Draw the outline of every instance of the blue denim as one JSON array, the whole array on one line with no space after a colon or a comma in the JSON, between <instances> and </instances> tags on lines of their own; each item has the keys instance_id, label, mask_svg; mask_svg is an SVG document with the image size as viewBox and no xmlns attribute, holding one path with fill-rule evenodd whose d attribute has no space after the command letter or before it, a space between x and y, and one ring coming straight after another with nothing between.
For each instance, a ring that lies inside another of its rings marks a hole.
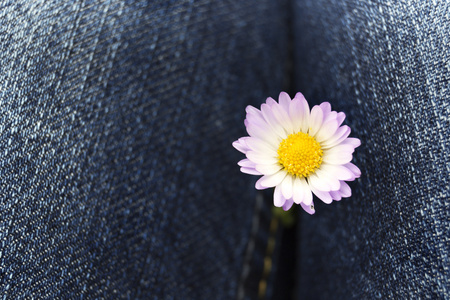
<instances>
[{"instance_id":1,"label":"blue denim","mask_svg":"<svg viewBox=\"0 0 450 300\"><path fill-rule=\"evenodd\" d=\"M347 124L352 128L352 135L361 139L363 145L355 152L354 161L361 168L362 177L352 184L352 198L330 205L316 203L316 214L311 217L303 213L299 231L298 299L448 299L450 295L450 190L450 160L449 113L450 83L449 19L450 7L448 1L418 1L296 0L294 10L294 17L296 86L304 93L307 99L319 102L329 100L335 109L345 111Z\"/></svg>"},{"instance_id":2,"label":"blue denim","mask_svg":"<svg viewBox=\"0 0 450 300\"><path fill-rule=\"evenodd\" d=\"M287 27L285 3L276 0L228 1L21 1L0 1L0 267L0 299L236 299L239 290L245 298L250 288L248 274L243 273L244 265L253 270L253 262L261 262L266 246L267 229L256 222L253 230L256 202L253 178L242 176L236 163L241 157L231 146L232 141L244 134L244 108L280 91L286 81ZM262 244L249 252L249 240L263 240ZM258 211L267 211L270 202Z\"/></svg>"},{"instance_id":3,"label":"blue denim","mask_svg":"<svg viewBox=\"0 0 450 300\"><path fill-rule=\"evenodd\" d=\"M200 0L110 1L17 1L0 1L0 299L280 299L295 290L298 299L448 299L450 291L449 234L449 107L449 5L444 1L277 0L223 1ZM330 101L336 110L345 111L353 135L363 142L355 154L355 162L364 174L352 185L353 197L328 205L315 201L317 213L312 217L301 212L297 237L292 229L287 234L271 213L272 199L257 194L253 186L255 178L241 174L236 163L242 156L231 147L231 142L244 135L244 109L247 104L258 105L268 96L274 97L287 88L292 94L301 90L310 102Z\"/></svg>"}]
</instances>

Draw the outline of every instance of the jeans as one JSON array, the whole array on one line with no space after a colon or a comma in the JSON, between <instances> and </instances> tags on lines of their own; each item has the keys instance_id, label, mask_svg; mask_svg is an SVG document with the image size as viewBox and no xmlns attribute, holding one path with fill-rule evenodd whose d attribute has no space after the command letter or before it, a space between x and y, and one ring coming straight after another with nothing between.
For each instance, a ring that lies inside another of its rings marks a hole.
<instances>
[{"instance_id":1,"label":"jeans","mask_svg":"<svg viewBox=\"0 0 450 300\"><path fill-rule=\"evenodd\" d=\"M449 226L450 217L449 138L450 54L448 44L450 5L445 1L411 1L297 0L294 9L295 31L296 85L304 92L307 99L330 100L333 106L345 112L353 135L361 139L362 144L355 154L355 163L361 168L362 176L352 186L354 192L351 198L339 203L316 206L317 215L311 217L303 214L299 231L299 275L297 285L303 299L447 299L450 293Z\"/></svg>"},{"instance_id":2,"label":"jeans","mask_svg":"<svg viewBox=\"0 0 450 300\"><path fill-rule=\"evenodd\" d=\"M284 296L295 292L298 299L401 298L444 298L449 296L449 203L448 148L449 108L448 5L419 1L414 4L380 1L333 0L167 1L37 1L0 1L0 299L261 299L278 299L286 282L294 281ZM246 105L259 105L268 96L276 97L281 90L301 91L310 102L330 101L334 109L345 111L354 136L363 140L354 157L364 175L352 185L353 197L328 206L315 200L317 213L311 217L300 212L297 230L285 231L271 212L271 198L255 192L254 177L242 175L236 163L242 157L230 144L245 133L243 122Z\"/></svg>"}]
</instances>

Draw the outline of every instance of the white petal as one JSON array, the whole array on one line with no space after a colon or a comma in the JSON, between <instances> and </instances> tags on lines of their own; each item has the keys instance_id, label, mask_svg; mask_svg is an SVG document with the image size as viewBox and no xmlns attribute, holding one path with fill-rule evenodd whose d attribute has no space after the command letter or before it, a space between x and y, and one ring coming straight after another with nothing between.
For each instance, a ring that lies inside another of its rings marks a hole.
<instances>
[{"instance_id":1,"label":"white petal","mask_svg":"<svg viewBox=\"0 0 450 300\"><path fill-rule=\"evenodd\" d=\"M264 128L268 126L267 122L265 121L263 116L261 112L258 109L258 113L251 112L246 114L246 116L245 120L247 123L248 124L255 124L261 127L265 127Z\"/></svg>"},{"instance_id":2,"label":"white petal","mask_svg":"<svg viewBox=\"0 0 450 300\"><path fill-rule=\"evenodd\" d=\"M267 123L263 116L264 115L256 116L258 115L247 114L246 119L245 119L248 123L249 124L257 125L259 127L265 130L272 130L270 124Z\"/></svg>"},{"instance_id":3,"label":"white petal","mask_svg":"<svg viewBox=\"0 0 450 300\"><path fill-rule=\"evenodd\" d=\"M286 176L288 174L283 170L271 175L265 175L261 177L258 181L259 181L261 186L266 187L274 187L280 184Z\"/></svg>"},{"instance_id":4,"label":"white petal","mask_svg":"<svg viewBox=\"0 0 450 300\"><path fill-rule=\"evenodd\" d=\"M305 178L301 178L300 181L302 186L303 196L303 203L307 205L309 205L312 203L313 199L312 192L309 185L306 180Z\"/></svg>"},{"instance_id":5,"label":"white petal","mask_svg":"<svg viewBox=\"0 0 450 300\"><path fill-rule=\"evenodd\" d=\"M291 102L289 108L289 115L292 121L294 132L298 132L302 131L303 121L303 120L305 113L303 110L303 107L301 102L299 98L294 98Z\"/></svg>"},{"instance_id":6,"label":"white petal","mask_svg":"<svg viewBox=\"0 0 450 300\"><path fill-rule=\"evenodd\" d=\"M339 190L340 186L340 183L338 179L330 174L323 171L319 169L315 173L319 179L324 181L329 186L331 191L335 191Z\"/></svg>"},{"instance_id":7,"label":"white petal","mask_svg":"<svg viewBox=\"0 0 450 300\"><path fill-rule=\"evenodd\" d=\"M259 127L254 124L249 124L246 129L248 133L251 137L255 137L260 139L266 142L274 147L278 147L278 146L281 141L281 140L278 136L274 134L272 130L265 130L260 127Z\"/></svg>"},{"instance_id":8,"label":"white petal","mask_svg":"<svg viewBox=\"0 0 450 300\"><path fill-rule=\"evenodd\" d=\"M336 120L337 122L337 118L338 114L336 111L332 111L330 112L325 115L325 111L324 114L324 123L332 120Z\"/></svg>"},{"instance_id":9,"label":"white petal","mask_svg":"<svg viewBox=\"0 0 450 300\"><path fill-rule=\"evenodd\" d=\"M355 148L352 145L348 144L340 144L338 145L333 147L329 149L324 150L324 156L328 154L332 154L343 153L351 154L353 153Z\"/></svg>"},{"instance_id":10,"label":"white petal","mask_svg":"<svg viewBox=\"0 0 450 300\"><path fill-rule=\"evenodd\" d=\"M238 165L242 167L255 168L256 164L248 159L243 159L238 162Z\"/></svg>"},{"instance_id":11,"label":"white petal","mask_svg":"<svg viewBox=\"0 0 450 300\"><path fill-rule=\"evenodd\" d=\"M333 136L338 128L338 124L337 120L331 120L326 122L325 122L317 133L316 132L315 138L319 143L327 140Z\"/></svg>"},{"instance_id":12,"label":"white petal","mask_svg":"<svg viewBox=\"0 0 450 300\"><path fill-rule=\"evenodd\" d=\"M267 104L271 107L276 104L278 103L273 99L274 98L268 97L266 100L266 104Z\"/></svg>"},{"instance_id":13,"label":"white petal","mask_svg":"<svg viewBox=\"0 0 450 300\"><path fill-rule=\"evenodd\" d=\"M330 194L333 200L338 201L339 201L343 198L342 197L339 191L331 191Z\"/></svg>"},{"instance_id":14,"label":"white petal","mask_svg":"<svg viewBox=\"0 0 450 300\"><path fill-rule=\"evenodd\" d=\"M296 204L300 204L303 201L304 197L305 194L303 190L303 186L301 182L300 178L296 177L293 181L293 200Z\"/></svg>"},{"instance_id":15,"label":"white petal","mask_svg":"<svg viewBox=\"0 0 450 300\"><path fill-rule=\"evenodd\" d=\"M274 192L274 206L278 207L282 207L284 204L286 200L283 196L281 192L281 190L280 186L276 186Z\"/></svg>"},{"instance_id":16,"label":"white petal","mask_svg":"<svg viewBox=\"0 0 450 300\"><path fill-rule=\"evenodd\" d=\"M256 108L250 105L248 105L245 109L246 113L249 114L254 114L259 115L261 113L260 110L259 110Z\"/></svg>"},{"instance_id":17,"label":"white petal","mask_svg":"<svg viewBox=\"0 0 450 300\"><path fill-rule=\"evenodd\" d=\"M298 99L300 103L301 110L303 114L302 121L301 131L305 133L307 133L309 128L310 114L310 110L309 105L302 93L297 93L295 97L295 99Z\"/></svg>"},{"instance_id":18,"label":"white petal","mask_svg":"<svg viewBox=\"0 0 450 300\"><path fill-rule=\"evenodd\" d=\"M293 125L291 120L287 112L278 104L271 106L272 112L279 124L281 124L284 129L288 135L293 133Z\"/></svg>"},{"instance_id":19,"label":"white petal","mask_svg":"<svg viewBox=\"0 0 450 300\"><path fill-rule=\"evenodd\" d=\"M271 175L276 173L282 169L282 166L279 164L278 163L274 164L262 165L260 164L256 165L255 169L261 173L265 175Z\"/></svg>"},{"instance_id":20,"label":"white petal","mask_svg":"<svg viewBox=\"0 0 450 300\"><path fill-rule=\"evenodd\" d=\"M343 181L341 181L341 186L339 190L340 194L341 192L342 197L350 197L352 194L350 186L345 182Z\"/></svg>"},{"instance_id":21,"label":"white petal","mask_svg":"<svg viewBox=\"0 0 450 300\"><path fill-rule=\"evenodd\" d=\"M354 174L355 178L359 178L361 174L361 172L359 168L355 165L352 163L348 163L343 166L347 168ZM345 180L344 178L343 180Z\"/></svg>"},{"instance_id":22,"label":"white petal","mask_svg":"<svg viewBox=\"0 0 450 300\"><path fill-rule=\"evenodd\" d=\"M355 177L353 172L346 167L342 165L331 165L323 163L320 167L320 170L329 174L335 178L339 180L354 180Z\"/></svg>"},{"instance_id":23,"label":"white petal","mask_svg":"<svg viewBox=\"0 0 450 300\"><path fill-rule=\"evenodd\" d=\"M325 203L328 204L330 204L333 200L329 192L327 191L322 191L315 189L311 184L309 185L313 193L321 200Z\"/></svg>"},{"instance_id":24,"label":"white petal","mask_svg":"<svg viewBox=\"0 0 450 300\"><path fill-rule=\"evenodd\" d=\"M287 175L284 179L281 184L281 189L283 196L287 199L288 199L292 198L293 194L293 186L292 177L291 175Z\"/></svg>"},{"instance_id":25,"label":"white petal","mask_svg":"<svg viewBox=\"0 0 450 300\"><path fill-rule=\"evenodd\" d=\"M251 137L246 142L249 148L259 153L267 153L276 156L277 154L277 148L274 146L262 140L257 138Z\"/></svg>"},{"instance_id":26,"label":"white petal","mask_svg":"<svg viewBox=\"0 0 450 300\"><path fill-rule=\"evenodd\" d=\"M340 112L337 114L337 118L339 126L342 124L345 119L346 115L344 114L346 113Z\"/></svg>"},{"instance_id":27,"label":"white petal","mask_svg":"<svg viewBox=\"0 0 450 300\"><path fill-rule=\"evenodd\" d=\"M328 102L324 102L319 105L323 112L324 116L328 115L331 111L331 104Z\"/></svg>"},{"instance_id":28,"label":"white petal","mask_svg":"<svg viewBox=\"0 0 450 300\"><path fill-rule=\"evenodd\" d=\"M345 125L340 127L336 130L336 131L334 135L327 140L322 142L321 145L322 149L326 149L331 148L340 143L347 138L351 131L350 127L349 127Z\"/></svg>"},{"instance_id":29,"label":"white petal","mask_svg":"<svg viewBox=\"0 0 450 300\"><path fill-rule=\"evenodd\" d=\"M347 163L351 161L353 157L351 153L344 152L340 152L330 153L325 154L325 151L323 157L323 162L328 164L337 165L342 165Z\"/></svg>"},{"instance_id":30,"label":"white petal","mask_svg":"<svg viewBox=\"0 0 450 300\"><path fill-rule=\"evenodd\" d=\"M355 148L360 146L361 145L361 141L357 138L347 138L342 142L340 143L342 144L346 144L351 145Z\"/></svg>"},{"instance_id":31,"label":"white petal","mask_svg":"<svg viewBox=\"0 0 450 300\"><path fill-rule=\"evenodd\" d=\"M285 92L281 92L279 95L278 101L281 106L287 113L289 112L289 108L291 100L290 96Z\"/></svg>"},{"instance_id":32,"label":"white petal","mask_svg":"<svg viewBox=\"0 0 450 300\"><path fill-rule=\"evenodd\" d=\"M329 184L323 178L319 178L316 174L313 174L308 177L308 181L310 185L311 186L312 186L317 190L323 191L327 191L327 192L331 190L331 188Z\"/></svg>"},{"instance_id":33,"label":"white petal","mask_svg":"<svg viewBox=\"0 0 450 300\"><path fill-rule=\"evenodd\" d=\"M242 138L238 140L233 142L232 145L234 148L241 152L245 154L249 149L247 145L241 141Z\"/></svg>"},{"instance_id":34,"label":"white petal","mask_svg":"<svg viewBox=\"0 0 450 300\"><path fill-rule=\"evenodd\" d=\"M248 151L246 154L247 158L256 164L269 165L278 163L278 158L269 154L263 154L253 151Z\"/></svg>"},{"instance_id":35,"label":"white petal","mask_svg":"<svg viewBox=\"0 0 450 300\"><path fill-rule=\"evenodd\" d=\"M257 182L256 180L255 187L257 190L263 190L268 188L266 187L265 187L260 184L260 180L258 180Z\"/></svg>"},{"instance_id":36,"label":"white petal","mask_svg":"<svg viewBox=\"0 0 450 300\"><path fill-rule=\"evenodd\" d=\"M312 108L309 123L309 134L312 136L314 136L320 129L323 122L323 112L321 108L317 105Z\"/></svg>"},{"instance_id":37,"label":"white petal","mask_svg":"<svg viewBox=\"0 0 450 300\"><path fill-rule=\"evenodd\" d=\"M293 204L293 200L291 199L287 199L283 206L283 210L285 211L289 210L292 206Z\"/></svg>"},{"instance_id":38,"label":"white petal","mask_svg":"<svg viewBox=\"0 0 450 300\"><path fill-rule=\"evenodd\" d=\"M309 214L311 215L315 213L314 205L313 203L306 205L308 204L302 203L301 202L301 207Z\"/></svg>"},{"instance_id":39,"label":"white petal","mask_svg":"<svg viewBox=\"0 0 450 300\"><path fill-rule=\"evenodd\" d=\"M270 106L267 104L262 104L261 108L263 115L263 116L266 121L271 127L272 129L277 135L283 139L287 137L287 135L283 127L278 121L275 117Z\"/></svg>"},{"instance_id":40,"label":"white petal","mask_svg":"<svg viewBox=\"0 0 450 300\"><path fill-rule=\"evenodd\" d=\"M262 174L253 168L241 167L240 170L242 173L253 175L262 175Z\"/></svg>"}]
</instances>

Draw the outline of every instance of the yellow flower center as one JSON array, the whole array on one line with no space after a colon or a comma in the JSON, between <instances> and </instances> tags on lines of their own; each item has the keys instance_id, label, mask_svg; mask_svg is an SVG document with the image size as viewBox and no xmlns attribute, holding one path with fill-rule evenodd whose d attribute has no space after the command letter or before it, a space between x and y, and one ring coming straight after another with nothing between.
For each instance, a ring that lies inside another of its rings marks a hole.
<instances>
[{"instance_id":1,"label":"yellow flower center","mask_svg":"<svg viewBox=\"0 0 450 300\"><path fill-rule=\"evenodd\" d=\"M290 135L280 143L278 150L277 150L279 162L289 174L301 177L306 177L320 167L322 160L323 152L319 143L314 138L307 134L302 132L298 132Z\"/></svg>"}]
</instances>

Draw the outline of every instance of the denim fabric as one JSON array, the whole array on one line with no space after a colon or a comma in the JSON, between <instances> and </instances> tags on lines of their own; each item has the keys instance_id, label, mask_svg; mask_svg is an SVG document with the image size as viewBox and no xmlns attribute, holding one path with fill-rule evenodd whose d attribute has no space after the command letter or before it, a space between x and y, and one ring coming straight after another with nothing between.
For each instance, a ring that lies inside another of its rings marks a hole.
<instances>
[{"instance_id":1,"label":"denim fabric","mask_svg":"<svg viewBox=\"0 0 450 300\"><path fill-rule=\"evenodd\" d=\"M0 299L231 299L237 297L238 289L246 297L244 258L247 252L251 262L253 253L248 251L255 206L254 177L241 175L236 164L241 155L231 147L231 142L244 134L244 107L249 104L255 105L270 95L275 97L283 87L287 54L286 3L274 0L228 1L117 1L0 1ZM261 231L263 238L267 239L267 231Z\"/></svg>"},{"instance_id":2,"label":"denim fabric","mask_svg":"<svg viewBox=\"0 0 450 300\"><path fill-rule=\"evenodd\" d=\"M335 109L345 111L347 116L346 123L352 127L352 135L361 139L362 144L355 154L355 163L362 169L362 177L352 184L353 196L349 199L329 205L317 203L315 216L301 215L298 290L298 299L448 299L450 292L450 204L449 179L450 151L449 122L450 72L449 61L450 5L448 1L414 1L296 0L294 10L295 56L296 83L307 99L319 102L329 100Z\"/></svg>"}]
</instances>

